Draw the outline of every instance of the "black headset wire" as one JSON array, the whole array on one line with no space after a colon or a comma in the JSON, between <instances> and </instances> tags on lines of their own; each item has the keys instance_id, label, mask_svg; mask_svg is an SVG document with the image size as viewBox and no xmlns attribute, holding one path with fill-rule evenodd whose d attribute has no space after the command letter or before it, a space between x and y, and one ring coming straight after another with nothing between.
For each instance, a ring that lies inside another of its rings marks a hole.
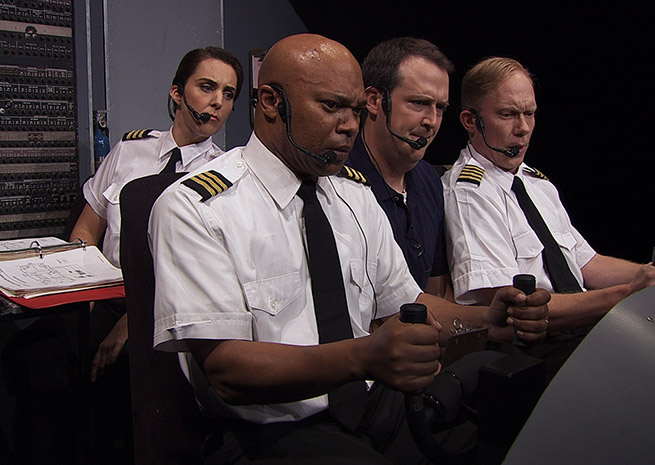
<instances>
[{"instance_id":1,"label":"black headset wire","mask_svg":"<svg viewBox=\"0 0 655 465\"><path fill-rule=\"evenodd\" d=\"M388 184L382 175L381 169L379 163L367 143L365 137L363 128L362 127L361 135L362 141L366 151L372 160L374 164L376 169L382 178L385 188L387 192L392 199L392 202L394 206L394 215L396 218L396 224L400 224L400 221L398 213L398 208L395 201L393 201L394 193L395 193Z\"/></svg>"},{"instance_id":2,"label":"black headset wire","mask_svg":"<svg viewBox=\"0 0 655 465\"><path fill-rule=\"evenodd\" d=\"M376 320L378 307L377 304L377 292L373 283L370 276L368 269L368 258L369 252L368 241L365 233L354 211L347 201L343 198L335 187L331 178L328 176L327 178L332 187L333 190L337 196L347 207L355 220L364 240L365 250L365 261L364 268L367 279L372 289L373 293L373 301L374 309L371 321L372 322Z\"/></svg>"},{"instance_id":3,"label":"black headset wire","mask_svg":"<svg viewBox=\"0 0 655 465\"><path fill-rule=\"evenodd\" d=\"M396 219L396 224L401 224L398 211L398 207L394 198L395 191L390 187L384 178L381 171L380 165L372 151L368 145L366 141L363 129L360 133L364 147L374 164L376 169L382 178L385 188L390 197L391 197L394 208L394 215ZM430 272L432 270L432 266L425 265L422 269L426 272ZM406 200L403 195L403 203L407 204ZM408 217L411 225L411 217L409 217L409 211L408 213ZM418 243L423 247L416 239L412 239Z\"/></svg>"},{"instance_id":4,"label":"black headset wire","mask_svg":"<svg viewBox=\"0 0 655 465\"><path fill-rule=\"evenodd\" d=\"M171 120L174 121L175 121L175 117L174 113L171 108L172 98L170 94L168 95L167 104L167 108L168 114Z\"/></svg>"}]
</instances>

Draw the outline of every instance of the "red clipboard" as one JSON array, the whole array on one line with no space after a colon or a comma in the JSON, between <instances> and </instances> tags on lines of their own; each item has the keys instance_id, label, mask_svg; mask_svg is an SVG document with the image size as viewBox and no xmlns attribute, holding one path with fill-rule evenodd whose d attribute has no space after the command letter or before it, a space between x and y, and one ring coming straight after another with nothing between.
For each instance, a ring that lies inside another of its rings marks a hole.
<instances>
[{"instance_id":1,"label":"red clipboard","mask_svg":"<svg viewBox=\"0 0 655 465\"><path fill-rule=\"evenodd\" d=\"M125 297L125 293L124 284L120 285L66 292L30 298L3 296L8 299L22 306L33 309L40 309L77 302L102 300Z\"/></svg>"}]
</instances>

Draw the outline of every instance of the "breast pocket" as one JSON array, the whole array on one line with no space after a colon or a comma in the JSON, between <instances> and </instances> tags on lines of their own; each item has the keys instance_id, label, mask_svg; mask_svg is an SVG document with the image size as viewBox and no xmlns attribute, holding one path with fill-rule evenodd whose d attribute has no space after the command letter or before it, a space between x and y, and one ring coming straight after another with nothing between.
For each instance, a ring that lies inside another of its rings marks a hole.
<instances>
[{"instance_id":1,"label":"breast pocket","mask_svg":"<svg viewBox=\"0 0 655 465\"><path fill-rule=\"evenodd\" d=\"M531 230L527 230L520 235L513 238L516 249L516 256L517 260L523 260L530 261L540 256L543 249L543 246L535 232Z\"/></svg>"},{"instance_id":2,"label":"breast pocket","mask_svg":"<svg viewBox=\"0 0 655 465\"><path fill-rule=\"evenodd\" d=\"M124 185L123 183L114 183L109 186L103 193L103 195L107 201L111 204L119 204L120 193Z\"/></svg>"},{"instance_id":3,"label":"breast pocket","mask_svg":"<svg viewBox=\"0 0 655 465\"><path fill-rule=\"evenodd\" d=\"M300 275L297 271L288 274L256 281L244 284L244 290L248 304L255 318L259 315L256 313L260 312L273 317L284 312L298 303L301 311L303 302L299 302L302 291Z\"/></svg>"},{"instance_id":4,"label":"breast pocket","mask_svg":"<svg viewBox=\"0 0 655 465\"><path fill-rule=\"evenodd\" d=\"M554 232L553 236L555 240L564 254L565 255L571 258L574 262L575 254L576 238L569 232L559 233L561 232Z\"/></svg>"}]
</instances>

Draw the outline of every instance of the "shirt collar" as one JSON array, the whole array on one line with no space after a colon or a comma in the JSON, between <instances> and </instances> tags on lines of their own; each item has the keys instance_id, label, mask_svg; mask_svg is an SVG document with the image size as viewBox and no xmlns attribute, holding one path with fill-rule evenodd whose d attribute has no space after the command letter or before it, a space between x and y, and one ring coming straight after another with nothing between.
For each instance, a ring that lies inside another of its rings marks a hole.
<instances>
[{"instance_id":1,"label":"shirt collar","mask_svg":"<svg viewBox=\"0 0 655 465\"><path fill-rule=\"evenodd\" d=\"M484 176L489 176L507 193L511 192L511 189L515 175L510 172L497 167L496 165L481 154L476 151L472 144L468 143L467 150L473 160L485 170ZM522 181L524 178L524 169L528 167L522 162L518 169L516 174Z\"/></svg>"},{"instance_id":2,"label":"shirt collar","mask_svg":"<svg viewBox=\"0 0 655 465\"><path fill-rule=\"evenodd\" d=\"M284 209L293 199L300 186L301 182L295 174L275 155L266 148L253 132L248 143L243 150L243 157L249 168L276 203L280 209Z\"/></svg>"},{"instance_id":3,"label":"shirt collar","mask_svg":"<svg viewBox=\"0 0 655 465\"><path fill-rule=\"evenodd\" d=\"M191 144L180 148L181 153L182 165L183 170L193 161L203 154L213 149L213 145L212 138L210 137L203 141L195 144ZM167 156L177 145L173 137L171 128L162 139L159 157L161 159Z\"/></svg>"}]
</instances>

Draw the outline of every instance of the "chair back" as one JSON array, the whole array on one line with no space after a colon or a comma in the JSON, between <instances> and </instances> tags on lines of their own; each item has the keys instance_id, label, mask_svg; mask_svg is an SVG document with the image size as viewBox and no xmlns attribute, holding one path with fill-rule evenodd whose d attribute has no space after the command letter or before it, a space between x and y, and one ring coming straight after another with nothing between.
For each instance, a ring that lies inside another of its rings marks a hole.
<instances>
[{"instance_id":1,"label":"chair back","mask_svg":"<svg viewBox=\"0 0 655 465\"><path fill-rule=\"evenodd\" d=\"M207 431L207 425L196 403L193 390L180 368L177 354L153 350L154 317L153 313L155 284L152 259L147 238L147 229L152 206L163 190L185 173L171 173L149 176L131 181L122 189L120 199L122 223L121 231L120 258L125 287L128 319L130 376L131 380L135 459L136 465L165 464L177 465L201 463L200 448Z\"/></svg>"}]
</instances>

